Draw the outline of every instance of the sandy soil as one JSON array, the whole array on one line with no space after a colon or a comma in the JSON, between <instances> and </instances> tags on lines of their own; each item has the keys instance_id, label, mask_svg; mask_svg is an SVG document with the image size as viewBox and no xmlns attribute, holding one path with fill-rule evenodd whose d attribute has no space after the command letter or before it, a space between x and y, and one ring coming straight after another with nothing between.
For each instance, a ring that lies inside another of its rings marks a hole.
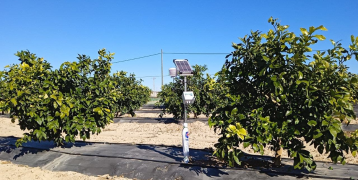
<instances>
[{"instance_id":1,"label":"sandy soil","mask_svg":"<svg viewBox=\"0 0 358 180\"><path fill-rule=\"evenodd\" d=\"M99 135L92 135L88 141L101 142L123 143L142 144L165 145L181 146L182 141L181 137L182 125L178 124L148 123L112 123L105 128ZM44 170L37 168L22 167L22 166L10 164L6 162L0 162L0 171L2 175L1 179L4 177L13 177L18 176L17 180L22 178L30 179L34 179L37 177L45 179L52 178L65 179L75 174L72 172L54 172L50 173ZM196 148L200 149L209 148L213 148L219 137L219 136L203 122L195 122L189 124L190 140L190 148ZM0 136L10 136L21 137L24 131L21 131L17 123L11 123L11 119L5 116L0 116ZM313 155L315 160L330 162L330 159L327 158L328 154L324 155L319 154L317 150L312 146L307 145L306 149L310 151ZM358 164L358 158L354 158L353 156L348 154L346 157L346 162L353 164ZM146 113L144 114L137 114L137 117L158 117L159 113ZM244 152L251 154L255 154L252 149L240 147ZM78 174L79 179L86 178L88 179L99 178L103 177L91 177ZM270 151L268 147L265 150L265 155L274 156L274 152ZM18 168L22 168L21 172L29 172L27 173L18 173ZM24 174L32 174L34 178L30 178ZM287 152L283 152L283 157L287 157ZM163 117L171 117L170 115L166 115ZM351 123L354 124L358 122L358 120Z\"/></svg>"},{"instance_id":2,"label":"sandy soil","mask_svg":"<svg viewBox=\"0 0 358 180\"><path fill-rule=\"evenodd\" d=\"M22 165L12 164L11 162L5 161L0 161L0 180L8 180L12 179L21 180L30 180L34 179L41 180L49 180L47 179L56 180L103 180L107 179L118 180L129 180L129 179L121 177L113 177L106 175L96 177L94 176L89 176L85 175L75 172L68 171L64 172L54 172L46 170L41 169L37 167L35 167L35 168Z\"/></svg>"}]
</instances>

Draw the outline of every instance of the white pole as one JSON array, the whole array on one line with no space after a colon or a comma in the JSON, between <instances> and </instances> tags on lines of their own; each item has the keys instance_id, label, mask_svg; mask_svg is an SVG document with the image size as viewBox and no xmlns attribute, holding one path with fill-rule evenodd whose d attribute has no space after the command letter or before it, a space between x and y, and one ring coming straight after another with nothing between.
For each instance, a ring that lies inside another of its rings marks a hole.
<instances>
[{"instance_id":1,"label":"white pole","mask_svg":"<svg viewBox=\"0 0 358 180\"><path fill-rule=\"evenodd\" d=\"M157 78L153 77L153 91L155 91L155 79Z\"/></svg>"},{"instance_id":2,"label":"white pole","mask_svg":"<svg viewBox=\"0 0 358 180\"><path fill-rule=\"evenodd\" d=\"M187 121L187 107L185 103L186 102L182 102L184 103L184 117L183 130L182 134L183 146L183 154L184 158L183 161L184 163L188 163L189 161L189 136L188 125L186 121ZM187 87L186 76L184 76L184 92L187 91Z\"/></svg>"},{"instance_id":3,"label":"white pole","mask_svg":"<svg viewBox=\"0 0 358 180\"><path fill-rule=\"evenodd\" d=\"M161 89L163 85L163 51L161 48Z\"/></svg>"}]
</instances>

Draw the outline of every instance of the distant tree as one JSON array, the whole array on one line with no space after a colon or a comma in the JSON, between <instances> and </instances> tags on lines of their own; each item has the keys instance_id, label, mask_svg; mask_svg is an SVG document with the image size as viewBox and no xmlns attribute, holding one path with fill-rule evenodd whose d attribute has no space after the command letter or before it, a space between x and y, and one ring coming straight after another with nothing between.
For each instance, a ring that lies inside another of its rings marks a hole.
<instances>
[{"instance_id":1,"label":"distant tree","mask_svg":"<svg viewBox=\"0 0 358 180\"><path fill-rule=\"evenodd\" d=\"M116 105L117 113L116 111L116 116L122 115L128 113L132 115L133 116L135 115L135 111L148 102L149 102L150 98L151 91L148 86L143 86L142 84L142 80L138 80L136 79L134 74L129 74L131 75L127 76L127 73L123 71L119 71L121 72L114 73L113 76L113 81L117 83L115 87L120 91L121 95L121 97L117 99Z\"/></svg>"},{"instance_id":2,"label":"distant tree","mask_svg":"<svg viewBox=\"0 0 358 180\"><path fill-rule=\"evenodd\" d=\"M193 91L195 96L195 100L194 104L190 105L188 109L187 113L193 113L195 118L202 114L209 116L216 106L215 101L208 93L209 89L207 87L207 83L213 79L207 74L204 77L204 72L207 71L206 65L202 66L198 65L193 65L193 76L187 76L187 91ZM157 105L164 105L165 109L164 109L163 113L173 114L174 118L182 118L184 115L184 107L183 103L182 96L184 89L183 81L184 82L183 77L177 77L174 79L174 83L167 84L162 87L162 91L158 93L159 100Z\"/></svg>"}]
</instances>

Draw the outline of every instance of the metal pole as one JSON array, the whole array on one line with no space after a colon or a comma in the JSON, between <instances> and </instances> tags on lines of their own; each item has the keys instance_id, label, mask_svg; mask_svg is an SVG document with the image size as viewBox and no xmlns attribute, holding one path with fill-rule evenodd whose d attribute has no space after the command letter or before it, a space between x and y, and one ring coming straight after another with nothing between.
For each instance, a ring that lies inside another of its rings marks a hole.
<instances>
[{"instance_id":1,"label":"metal pole","mask_svg":"<svg viewBox=\"0 0 358 180\"><path fill-rule=\"evenodd\" d=\"M187 107L185 103L184 104L184 123L188 122L187 121ZM184 77L184 92L187 91L187 81L185 80L187 80L185 75Z\"/></svg>"},{"instance_id":2,"label":"metal pole","mask_svg":"<svg viewBox=\"0 0 358 180\"><path fill-rule=\"evenodd\" d=\"M155 79L157 78L153 77L153 91L155 91Z\"/></svg>"},{"instance_id":3,"label":"metal pole","mask_svg":"<svg viewBox=\"0 0 358 180\"><path fill-rule=\"evenodd\" d=\"M161 86L164 86L163 85L163 52L161 48ZM163 87L161 87L161 88L162 88Z\"/></svg>"}]
</instances>

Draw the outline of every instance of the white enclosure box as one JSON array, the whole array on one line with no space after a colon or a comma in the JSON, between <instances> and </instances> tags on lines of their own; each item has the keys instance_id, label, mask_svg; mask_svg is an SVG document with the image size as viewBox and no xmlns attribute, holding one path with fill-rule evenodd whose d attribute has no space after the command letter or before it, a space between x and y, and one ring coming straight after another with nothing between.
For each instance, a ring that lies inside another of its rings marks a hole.
<instances>
[{"instance_id":1,"label":"white enclosure box","mask_svg":"<svg viewBox=\"0 0 358 180\"><path fill-rule=\"evenodd\" d=\"M193 91L185 91L184 93L183 91L182 97L184 104L187 105L193 104L195 100L195 97Z\"/></svg>"},{"instance_id":2,"label":"white enclosure box","mask_svg":"<svg viewBox=\"0 0 358 180\"><path fill-rule=\"evenodd\" d=\"M177 69L175 68L170 68L169 71L169 73L172 78L177 76Z\"/></svg>"}]
</instances>

